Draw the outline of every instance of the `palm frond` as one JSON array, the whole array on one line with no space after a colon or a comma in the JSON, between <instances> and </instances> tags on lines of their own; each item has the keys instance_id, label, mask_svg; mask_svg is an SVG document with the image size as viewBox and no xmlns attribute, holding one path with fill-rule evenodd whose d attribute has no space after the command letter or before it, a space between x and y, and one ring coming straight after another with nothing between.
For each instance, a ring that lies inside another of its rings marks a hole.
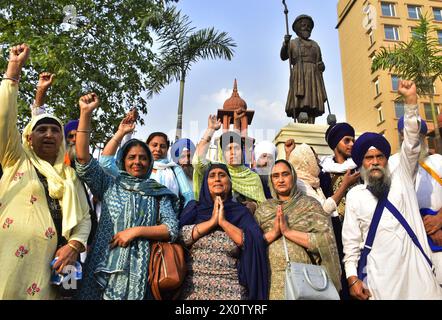
<instances>
[{"instance_id":1,"label":"palm frond","mask_svg":"<svg viewBox=\"0 0 442 320\"><path fill-rule=\"evenodd\" d=\"M416 84L419 94L428 95L433 94L433 84L436 79L442 76L442 59L439 41L432 35L437 31L430 23L426 16L423 16L415 29L413 29L413 36L409 42L401 42L394 46L389 48L381 47L375 56L372 62L372 72L382 69L392 71L397 74L400 78L413 80Z\"/></svg>"}]
</instances>

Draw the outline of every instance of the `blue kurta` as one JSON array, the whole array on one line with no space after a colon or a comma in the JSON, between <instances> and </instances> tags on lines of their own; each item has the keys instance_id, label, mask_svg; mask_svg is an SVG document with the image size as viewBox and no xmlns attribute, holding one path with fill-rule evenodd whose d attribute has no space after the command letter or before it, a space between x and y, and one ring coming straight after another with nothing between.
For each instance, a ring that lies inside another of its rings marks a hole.
<instances>
[{"instance_id":1,"label":"blue kurta","mask_svg":"<svg viewBox=\"0 0 442 320\"><path fill-rule=\"evenodd\" d=\"M127 248L119 247L110 250L109 242L116 233L132 227L156 225L158 206L160 214L159 223L168 226L170 241L175 241L178 235L178 223L173 202L176 198L165 188L158 190L150 190L148 195L131 190L127 190L121 182L122 177L115 179L105 173L96 160L92 159L88 164L82 165L77 162L76 167L79 176L89 187L94 195L102 201L102 211L96 235L92 245L92 251L86 261L83 284L78 297L80 299L111 299L120 300L129 299L138 300L152 297L148 286L148 268L150 253L150 243L149 239L139 238L133 240Z\"/></svg>"}]
</instances>

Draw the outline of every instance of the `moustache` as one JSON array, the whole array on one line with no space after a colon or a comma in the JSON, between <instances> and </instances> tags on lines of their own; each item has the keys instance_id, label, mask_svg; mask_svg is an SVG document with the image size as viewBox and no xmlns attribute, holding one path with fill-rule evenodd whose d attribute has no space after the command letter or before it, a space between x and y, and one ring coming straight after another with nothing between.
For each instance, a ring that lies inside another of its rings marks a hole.
<instances>
[{"instance_id":1,"label":"moustache","mask_svg":"<svg viewBox=\"0 0 442 320\"><path fill-rule=\"evenodd\" d=\"M369 173L370 173L375 170L378 170L382 172L383 173L385 173L385 169L379 166L371 166L369 169Z\"/></svg>"}]
</instances>

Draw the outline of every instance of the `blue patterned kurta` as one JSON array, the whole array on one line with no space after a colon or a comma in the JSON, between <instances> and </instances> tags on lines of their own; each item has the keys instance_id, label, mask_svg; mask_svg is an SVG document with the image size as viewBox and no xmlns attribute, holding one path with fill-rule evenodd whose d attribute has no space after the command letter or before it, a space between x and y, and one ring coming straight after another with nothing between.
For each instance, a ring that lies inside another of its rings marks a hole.
<instances>
[{"instance_id":1,"label":"blue patterned kurta","mask_svg":"<svg viewBox=\"0 0 442 320\"><path fill-rule=\"evenodd\" d=\"M117 247L111 250L109 248L109 242L116 233L132 227L156 225L156 215L159 203L160 209L159 224L163 224L168 227L171 243L178 237L178 224L172 198L166 195L156 197L152 196L144 197L144 203L139 194L125 189L113 178L105 173L96 160L92 159L88 164L84 165L77 163L76 169L80 178L88 185L94 195L102 201L102 211L96 235L92 245L92 251L86 262L83 283L79 293L78 299L144 299L152 297L148 283L148 268L150 253L150 245L149 240L141 238L134 239L127 248Z\"/></svg>"}]
</instances>

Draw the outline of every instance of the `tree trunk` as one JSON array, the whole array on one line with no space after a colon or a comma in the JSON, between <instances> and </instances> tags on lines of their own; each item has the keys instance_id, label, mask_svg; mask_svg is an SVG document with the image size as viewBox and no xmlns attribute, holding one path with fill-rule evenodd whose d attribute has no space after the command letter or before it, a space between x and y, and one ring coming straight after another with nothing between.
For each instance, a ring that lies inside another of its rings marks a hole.
<instances>
[{"instance_id":1,"label":"tree trunk","mask_svg":"<svg viewBox=\"0 0 442 320\"><path fill-rule=\"evenodd\" d=\"M181 80L180 81L179 103L178 104L177 123L176 132L176 140L181 139L182 133L182 124L183 104L184 90L185 80L185 76L182 76Z\"/></svg>"},{"instance_id":2,"label":"tree trunk","mask_svg":"<svg viewBox=\"0 0 442 320\"><path fill-rule=\"evenodd\" d=\"M442 154L442 143L439 128L438 122L437 115L434 103L434 95L432 94L428 97L430 98L430 102L431 108L432 118L434 126L435 140L434 139L435 147L435 151L440 154Z\"/></svg>"}]
</instances>

